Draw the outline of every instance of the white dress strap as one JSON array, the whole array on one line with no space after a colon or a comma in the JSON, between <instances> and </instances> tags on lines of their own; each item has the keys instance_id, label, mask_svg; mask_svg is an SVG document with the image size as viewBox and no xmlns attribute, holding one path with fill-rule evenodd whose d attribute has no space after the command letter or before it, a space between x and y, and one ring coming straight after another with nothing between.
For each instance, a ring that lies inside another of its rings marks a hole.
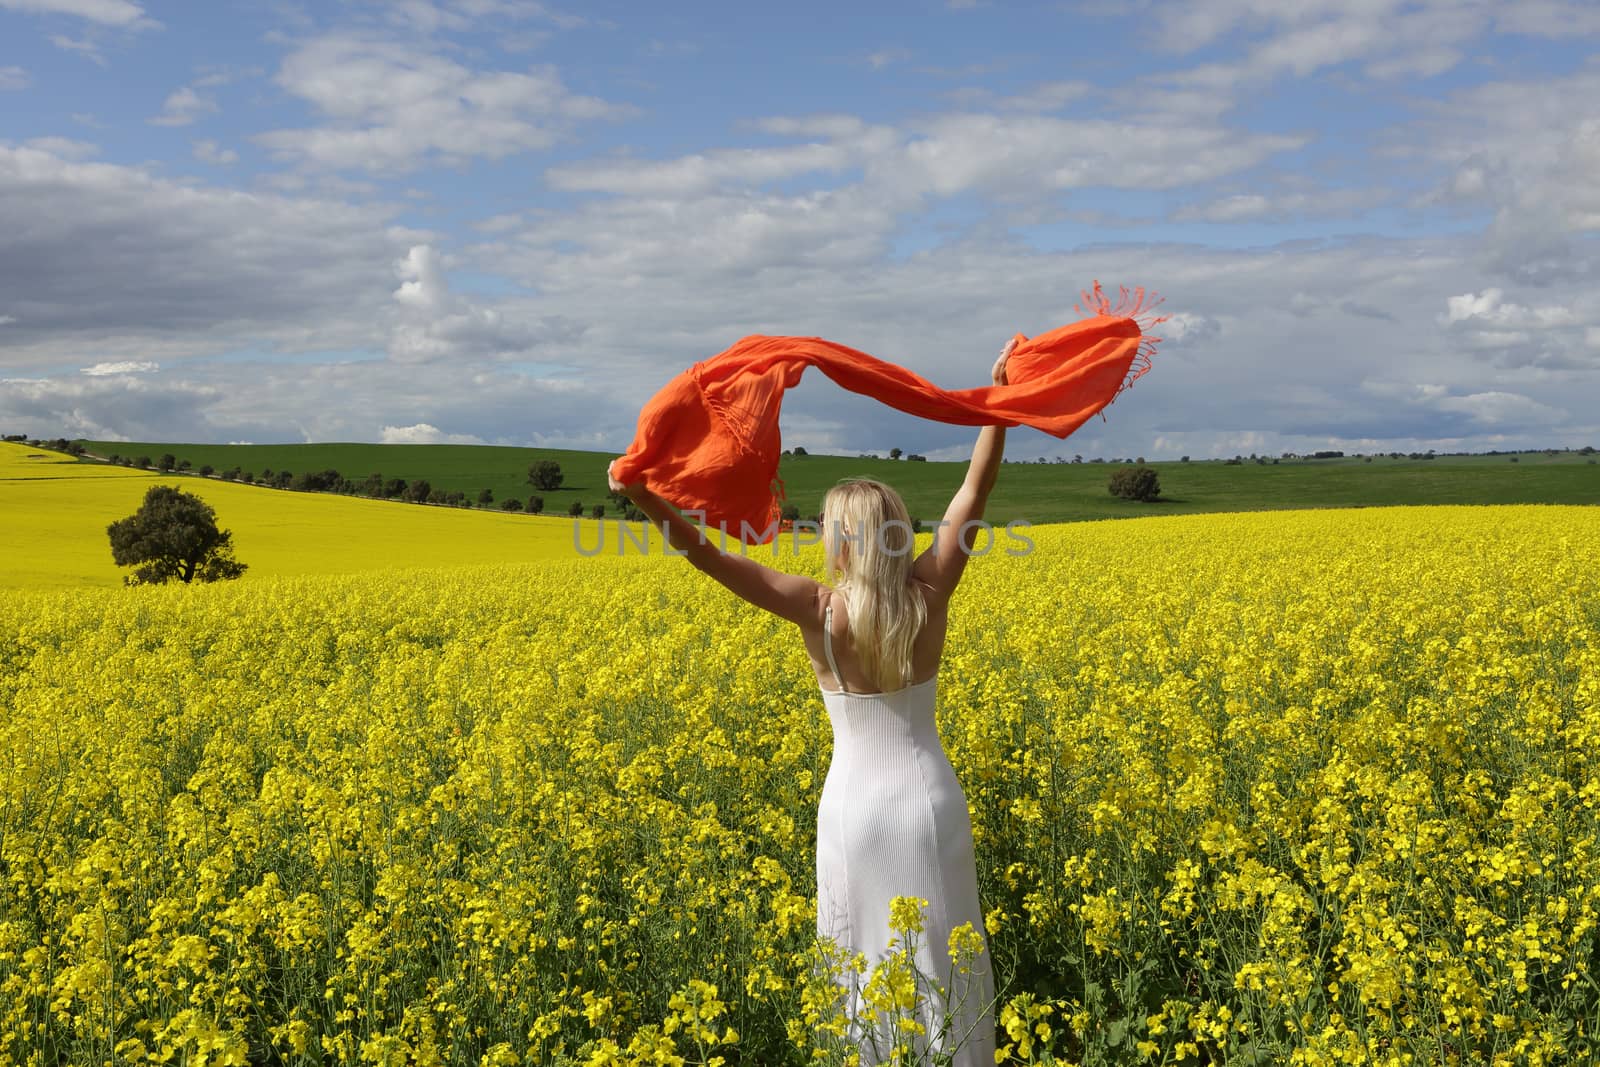
<instances>
[{"instance_id":1,"label":"white dress strap","mask_svg":"<svg viewBox=\"0 0 1600 1067\"><path fill-rule=\"evenodd\" d=\"M833 673L841 691L849 692L847 686L840 672L834 657L831 645L831 624L832 608L830 604L825 610L825 620L824 639L825 653L830 669Z\"/></svg>"}]
</instances>

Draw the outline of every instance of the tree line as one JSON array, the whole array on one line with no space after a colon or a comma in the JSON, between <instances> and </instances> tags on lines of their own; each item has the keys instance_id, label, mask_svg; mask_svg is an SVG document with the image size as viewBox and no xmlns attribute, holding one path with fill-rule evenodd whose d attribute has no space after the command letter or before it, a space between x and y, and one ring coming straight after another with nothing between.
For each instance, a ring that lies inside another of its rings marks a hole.
<instances>
[{"instance_id":1,"label":"tree line","mask_svg":"<svg viewBox=\"0 0 1600 1067\"><path fill-rule=\"evenodd\" d=\"M547 505L544 496L536 493L525 498L513 496L497 500L492 489L484 488L473 496L461 490L447 490L421 478L388 477L376 471L357 481L335 469L295 472L265 468L258 472L237 466L219 471L209 463L198 467L170 452L160 456L111 454L107 462L135 469L191 474L261 487L300 492L320 492L440 506L494 508L505 511L544 514ZM558 462L544 459L529 466L526 483L545 492L561 489L565 477ZM607 513L606 504L585 505L576 499L567 506L568 515L601 518ZM644 516L625 496L613 492L606 495L616 509ZM54 443L42 442L40 447L53 447ZM80 444L74 454L85 454Z\"/></svg>"}]
</instances>

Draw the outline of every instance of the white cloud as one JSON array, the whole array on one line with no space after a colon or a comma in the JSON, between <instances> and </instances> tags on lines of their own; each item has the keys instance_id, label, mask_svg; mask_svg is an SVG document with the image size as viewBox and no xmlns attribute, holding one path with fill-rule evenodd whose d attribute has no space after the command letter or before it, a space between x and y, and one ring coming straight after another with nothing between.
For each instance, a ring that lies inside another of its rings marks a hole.
<instances>
[{"instance_id":1,"label":"white cloud","mask_svg":"<svg viewBox=\"0 0 1600 1067\"><path fill-rule=\"evenodd\" d=\"M278 159L334 169L359 168L377 172L402 172L427 163L452 166L476 157L495 159L555 144L580 123L621 118L633 114L632 108L569 92L553 66L531 67L524 71L477 71L421 46L334 33L305 43L285 60L275 80L287 91L311 103L328 121L310 129L281 129L256 136Z\"/></svg>"},{"instance_id":2,"label":"white cloud","mask_svg":"<svg viewBox=\"0 0 1600 1067\"><path fill-rule=\"evenodd\" d=\"M437 252L429 246L419 245L411 248L404 260L396 264L396 271L404 280L394 294L395 301L405 306L427 312L437 311L444 303L448 295Z\"/></svg>"},{"instance_id":3,"label":"white cloud","mask_svg":"<svg viewBox=\"0 0 1600 1067\"><path fill-rule=\"evenodd\" d=\"M1195 220L1222 223L1287 219L1323 216L1345 216L1373 205L1388 195L1385 190L1370 188L1312 189L1298 192L1270 192L1233 194L1198 204L1187 205L1174 211L1171 218L1178 221Z\"/></svg>"},{"instance_id":4,"label":"white cloud","mask_svg":"<svg viewBox=\"0 0 1600 1067\"><path fill-rule=\"evenodd\" d=\"M159 370L159 363L152 361L125 361L100 362L92 366L81 368L80 373L93 377L124 374L149 373Z\"/></svg>"},{"instance_id":5,"label":"white cloud","mask_svg":"<svg viewBox=\"0 0 1600 1067\"><path fill-rule=\"evenodd\" d=\"M48 36L52 44L62 50L76 53L103 67L107 65L105 59L100 50L99 44L87 38L73 38L63 34L52 34Z\"/></svg>"},{"instance_id":6,"label":"white cloud","mask_svg":"<svg viewBox=\"0 0 1600 1067\"><path fill-rule=\"evenodd\" d=\"M0 326L10 325L16 322L17 320L14 316L4 315L0 315Z\"/></svg>"},{"instance_id":7,"label":"white cloud","mask_svg":"<svg viewBox=\"0 0 1600 1067\"><path fill-rule=\"evenodd\" d=\"M1019 93L1007 95L977 85L950 91L944 95L961 107L971 109L986 108L1010 112L1033 113L1050 113L1060 110L1068 104L1089 97L1096 88L1086 81L1050 81L1041 83Z\"/></svg>"},{"instance_id":8,"label":"white cloud","mask_svg":"<svg viewBox=\"0 0 1600 1067\"><path fill-rule=\"evenodd\" d=\"M234 150L222 148L215 140L203 139L192 142L192 151L195 158L203 162L220 166L225 166L237 162L239 156Z\"/></svg>"},{"instance_id":9,"label":"white cloud","mask_svg":"<svg viewBox=\"0 0 1600 1067\"><path fill-rule=\"evenodd\" d=\"M19 90L26 88L31 82L28 72L19 66L12 65L0 67L0 91Z\"/></svg>"},{"instance_id":10,"label":"white cloud","mask_svg":"<svg viewBox=\"0 0 1600 1067\"><path fill-rule=\"evenodd\" d=\"M419 423L403 427L391 426L383 426L379 436L379 443L388 444L468 444L481 445L486 443L482 438L471 434L447 434L436 427L426 423Z\"/></svg>"},{"instance_id":11,"label":"white cloud","mask_svg":"<svg viewBox=\"0 0 1600 1067\"><path fill-rule=\"evenodd\" d=\"M1600 229L1600 185L1592 178L1600 169L1600 117L1573 102L1600 98L1600 68L1591 66L1574 74L1534 80L1487 82L1459 91L1442 101L1427 105L1419 121L1392 133L1387 152L1413 165L1431 165L1444 173L1434 188L1418 204L1458 204L1465 210L1493 213L1479 254L1490 272L1521 286L1547 287L1588 278L1600 264L1592 238Z\"/></svg>"},{"instance_id":12,"label":"white cloud","mask_svg":"<svg viewBox=\"0 0 1600 1067\"><path fill-rule=\"evenodd\" d=\"M1445 325L1470 322L1480 322L1500 327L1544 328L1573 325L1576 321L1575 313L1567 307L1552 305L1536 308L1504 301L1502 289L1490 287L1479 294L1471 293L1449 297L1447 301L1447 311L1438 318Z\"/></svg>"},{"instance_id":13,"label":"white cloud","mask_svg":"<svg viewBox=\"0 0 1600 1067\"><path fill-rule=\"evenodd\" d=\"M722 186L759 185L817 172L838 173L862 157L850 144L813 144L759 149L725 149L663 161L595 162L554 167L546 171L546 180L553 188L570 191L604 192L632 196L680 196L708 192Z\"/></svg>"},{"instance_id":14,"label":"white cloud","mask_svg":"<svg viewBox=\"0 0 1600 1067\"><path fill-rule=\"evenodd\" d=\"M787 120L769 119L757 124L764 132L825 138L809 144L746 149L724 149L659 161L605 161L559 166L546 172L553 188L644 197L690 197L785 180L806 174L862 172L861 188L883 206L913 207L924 197L949 197L972 191L994 194L1040 193L1111 183L1124 188L1172 188L1233 173L1306 143L1303 137L1255 134L1202 124L1135 125L1098 119L1070 119L1036 115L961 113L933 117L898 129L837 116ZM822 197L821 192L787 199L792 206Z\"/></svg>"},{"instance_id":15,"label":"white cloud","mask_svg":"<svg viewBox=\"0 0 1600 1067\"><path fill-rule=\"evenodd\" d=\"M480 305L450 292L439 253L430 245L416 245L393 266L402 283L392 294L399 311L399 320L391 332L387 348L390 358L400 363L413 364L448 360L459 364L483 361L500 361L526 357L550 341L575 339L574 327L560 316L509 316L497 308Z\"/></svg>"},{"instance_id":16,"label":"white cloud","mask_svg":"<svg viewBox=\"0 0 1600 1067\"><path fill-rule=\"evenodd\" d=\"M146 120L151 124L165 126L178 126L189 125L204 115L218 112L219 108L214 101L195 92L193 88L186 86L171 93L166 100L161 114Z\"/></svg>"},{"instance_id":17,"label":"white cloud","mask_svg":"<svg viewBox=\"0 0 1600 1067\"><path fill-rule=\"evenodd\" d=\"M49 153L59 158L77 160L91 158L99 153L99 147L91 143L62 137L52 136L33 138L25 142L26 147Z\"/></svg>"},{"instance_id":18,"label":"white cloud","mask_svg":"<svg viewBox=\"0 0 1600 1067\"><path fill-rule=\"evenodd\" d=\"M147 21L142 6L129 0L0 0L0 8L31 14L60 14L73 16L109 26L129 27Z\"/></svg>"},{"instance_id":19,"label":"white cloud","mask_svg":"<svg viewBox=\"0 0 1600 1067\"><path fill-rule=\"evenodd\" d=\"M355 205L331 199L248 193L162 177L138 168L63 158L40 148L0 146L0 277L5 277L5 311L17 317L0 352L0 366L32 366L51 358L76 366L102 360L181 358L249 337L252 345L336 347L383 342L373 320L389 301L391 260L417 239L415 234L392 227L394 209L381 204Z\"/></svg>"},{"instance_id":20,"label":"white cloud","mask_svg":"<svg viewBox=\"0 0 1600 1067\"><path fill-rule=\"evenodd\" d=\"M870 53L866 58L866 63L874 70L881 70L898 63L904 62L912 58L909 50L899 47L891 47Z\"/></svg>"},{"instance_id":21,"label":"white cloud","mask_svg":"<svg viewBox=\"0 0 1600 1067\"><path fill-rule=\"evenodd\" d=\"M109 375L23 381L12 379L0 393L0 416L9 424L29 428L21 431L102 440L171 440L174 433L196 440L214 439L215 429L199 413L223 397L222 390L189 382L167 382L135 375Z\"/></svg>"},{"instance_id":22,"label":"white cloud","mask_svg":"<svg viewBox=\"0 0 1600 1067\"><path fill-rule=\"evenodd\" d=\"M1221 326L1216 320L1205 315L1191 312L1166 312L1168 320L1156 327L1153 332L1164 339L1166 345L1177 345L1189 341L1208 340L1220 336Z\"/></svg>"},{"instance_id":23,"label":"white cloud","mask_svg":"<svg viewBox=\"0 0 1600 1067\"><path fill-rule=\"evenodd\" d=\"M937 117L922 123L896 156L874 163L875 176L888 183L947 197L968 190L1058 190L1111 183L1123 188L1165 189L1213 179L1260 163L1275 154L1303 146L1305 137L1251 133L1202 124L1145 125L1099 119L1071 119L1040 116L999 117L981 114L958 114Z\"/></svg>"},{"instance_id":24,"label":"white cloud","mask_svg":"<svg viewBox=\"0 0 1600 1067\"><path fill-rule=\"evenodd\" d=\"M1501 391L1488 391L1466 395L1441 398L1435 404L1441 410L1462 412L1487 428L1514 425L1518 428L1560 423L1566 413L1559 408L1537 402L1524 395Z\"/></svg>"}]
</instances>

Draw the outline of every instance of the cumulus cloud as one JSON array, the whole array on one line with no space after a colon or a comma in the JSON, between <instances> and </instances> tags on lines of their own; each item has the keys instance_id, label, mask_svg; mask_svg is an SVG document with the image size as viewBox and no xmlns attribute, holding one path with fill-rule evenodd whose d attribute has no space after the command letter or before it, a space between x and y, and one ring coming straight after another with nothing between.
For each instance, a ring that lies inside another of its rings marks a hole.
<instances>
[{"instance_id":1,"label":"cumulus cloud","mask_svg":"<svg viewBox=\"0 0 1600 1067\"><path fill-rule=\"evenodd\" d=\"M1344 188L1275 193L1271 192L1234 194L1179 208L1171 214L1176 221L1203 221L1221 223L1276 220L1315 217L1345 216L1371 206L1389 196L1384 190L1368 188Z\"/></svg>"},{"instance_id":2,"label":"cumulus cloud","mask_svg":"<svg viewBox=\"0 0 1600 1067\"><path fill-rule=\"evenodd\" d=\"M32 138L25 143L26 147L49 153L63 159L86 159L99 154L99 147L91 143L57 136Z\"/></svg>"},{"instance_id":3,"label":"cumulus cloud","mask_svg":"<svg viewBox=\"0 0 1600 1067\"><path fill-rule=\"evenodd\" d=\"M1180 311L1167 312L1167 321L1161 324L1152 332L1163 338L1163 342L1168 345L1181 345L1187 342L1194 342L1214 339L1221 334L1220 323L1202 314Z\"/></svg>"},{"instance_id":4,"label":"cumulus cloud","mask_svg":"<svg viewBox=\"0 0 1600 1067\"><path fill-rule=\"evenodd\" d=\"M147 120L150 124L164 126L182 126L191 124L199 118L207 114L216 113L219 109L214 101L195 92L192 87L185 86L171 93L164 103L162 113Z\"/></svg>"},{"instance_id":5,"label":"cumulus cloud","mask_svg":"<svg viewBox=\"0 0 1600 1067\"><path fill-rule=\"evenodd\" d=\"M1439 398L1436 403L1440 410L1462 412L1486 428L1528 430L1559 423L1567 414L1560 408L1538 402L1518 393L1494 390L1465 395Z\"/></svg>"},{"instance_id":6,"label":"cumulus cloud","mask_svg":"<svg viewBox=\"0 0 1600 1067\"><path fill-rule=\"evenodd\" d=\"M1394 154L1430 162L1446 170L1446 175L1428 197L1442 203L1457 202L1493 213L1481 251L1485 265L1496 274L1517 284L1545 287L1591 278L1600 265L1594 238L1600 231L1600 186L1592 178L1600 168L1600 118L1572 101L1600 98L1600 69L1590 67L1572 74L1540 79L1492 81L1466 88L1429 107L1422 120L1395 139Z\"/></svg>"},{"instance_id":7,"label":"cumulus cloud","mask_svg":"<svg viewBox=\"0 0 1600 1067\"><path fill-rule=\"evenodd\" d=\"M891 47L872 52L866 56L865 61L872 70L881 70L896 64L905 62L911 58L910 50L900 47Z\"/></svg>"},{"instance_id":8,"label":"cumulus cloud","mask_svg":"<svg viewBox=\"0 0 1600 1067\"><path fill-rule=\"evenodd\" d=\"M507 315L497 308L480 305L450 292L438 251L429 245L416 245L394 267L402 282L392 295L400 310L400 320L389 337L388 352L391 359L407 364L449 359L458 362L511 359L528 355L552 340L573 340L579 331L559 316L524 317Z\"/></svg>"},{"instance_id":9,"label":"cumulus cloud","mask_svg":"<svg viewBox=\"0 0 1600 1067\"><path fill-rule=\"evenodd\" d=\"M159 363L152 361L125 361L101 362L88 367L80 368L80 373L93 377L139 373L151 373L159 370Z\"/></svg>"},{"instance_id":10,"label":"cumulus cloud","mask_svg":"<svg viewBox=\"0 0 1600 1067\"><path fill-rule=\"evenodd\" d=\"M238 154L234 150L222 148L215 140L202 139L192 142L192 151L195 158L203 162L220 166L230 165L238 161Z\"/></svg>"},{"instance_id":11,"label":"cumulus cloud","mask_svg":"<svg viewBox=\"0 0 1600 1067\"><path fill-rule=\"evenodd\" d=\"M0 66L0 91L25 89L31 82L28 72L19 66L11 65L7 66Z\"/></svg>"},{"instance_id":12,"label":"cumulus cloud","mask_svg":"<svg viewBox=\"0 0 1600 1067\"><path fill-rule=\"evenodd\" d=\"M142 7L131 0L0 0L0 8L31 14L58 14L78 17L92 22L110 26L129 27L147 21Z\"/></svg>"},{"instance_id":13,"label":"cumulus cloud","mask_svg":"<svg viewBox=\"0 0 1600 1067\"><path fill-rule=\"evenodd\" d=\"M99 43L89 38L74 38L64 34L50 34L49 38L50 42L63 51L75 53L103 67L108 65L101 51Z\"/></svg>"},{"instance_id":14,"label":"cumulus cloud","mask_svg":"<svg viewBox=\"0 0 1600 1067\"><path fill-rule=\"evenodd\" d=\"M105 374L56 379L9 380L0 392L0 416L7 424L25 427L24 432L103 440L213 440L218 429L200 413L220 398L220 389L187 382L166 382L131 374Z\"/></svg>"},{"instance_id":15,"label":"cumulus cloud","mask_svg":"<svg viewBox=\"0 0 1600 1067\"><path fill-rule=\"evenodd\" d=\"M425 164L455 165L476 157L498 159L521 151L550 147L582 123L632 116L633 108L570 92L553 66L535 66L523 71L477 71L423 45L335 32L307 41L286 58L275 80L283 89L313 105L327 121L318 127L269 131L255 138L277 158L314 167L363 169L375 172L404 172Z\"/></svg>"},{"instance_id":16,"label":"cumulus cloud","mask_svg":"<svg viewBox=\"0 0 1600 1067\"><path fill-rule=\"evenodd\" d=\"M383 426L379 436L379 443L388 444L469 444L480 445L488 443L479 437L471 434L449 434L428 423L420 423L405 427Z\"/></svg>"},{"instance_id":17,"label":"cumulus cloud","mask_svg":"<svg viewBox=\"0 0 1600 1067\"><path fill-rule=\"evenodd\" d=\"M7 313L17 318L0 353L0 366L25 366L49 359L118 359L204 352L245 334L265 345L336 347L381 342L372 321L389 298L392 259L410 245L413 234L392 225L393 208L380 204L357 205L330 199L268 195L174 181L139 168L67 159L40 148L0 146L0 280Z\"/></svg>"},{"instance_id":18,"label":"cumulus cloud","mask_svg":"<svg viewBox=\"0 0 1600 1067\"><path fill-rule=\"evenodd\" d=\"M1542 328L1571 325L1575 322L1574 313L1567 307L1552 305L1535 308L1503 300L1503 291L1498 288L1488 288L1477 294L1470 293L1447 298L1447 312L1440 316L1440 321L1446 325L1467 322L1481 322L1500 327L1521 327Z\"/></svg>"}]
</instances>

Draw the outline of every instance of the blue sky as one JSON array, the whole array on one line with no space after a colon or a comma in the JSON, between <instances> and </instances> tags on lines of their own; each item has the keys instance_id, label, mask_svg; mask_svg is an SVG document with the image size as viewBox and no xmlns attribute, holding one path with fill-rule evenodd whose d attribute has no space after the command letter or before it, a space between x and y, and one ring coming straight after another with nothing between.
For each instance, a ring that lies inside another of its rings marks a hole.
<instances>
[{"instance_id":1,"label":"blue sky","mask_svg":"<svg viewBox=\"0 0 1600 1067\"><path fill-rule=\"evenodd\" d=\"M949 388L981 384L1004 339L1070 322L1078 292L1097 280L1158 290L1171 317L1151 373L1066 442L1023 428L1010 435L1010 456L1215 456L1323 449L1449 451L1600 444L1600 7L1584 0L1416 0L819 4L543 4L511 0L167 5L149 0L0 0L0 380L0 432L189 441L475 441L623 451L642 403L673 375L749 333L822 335L904 365ZM847 454L900 447L939 459L966 456L974 431L904 417L811 375L785 402L785 443Z\"/></svg>"}]
</instances>

